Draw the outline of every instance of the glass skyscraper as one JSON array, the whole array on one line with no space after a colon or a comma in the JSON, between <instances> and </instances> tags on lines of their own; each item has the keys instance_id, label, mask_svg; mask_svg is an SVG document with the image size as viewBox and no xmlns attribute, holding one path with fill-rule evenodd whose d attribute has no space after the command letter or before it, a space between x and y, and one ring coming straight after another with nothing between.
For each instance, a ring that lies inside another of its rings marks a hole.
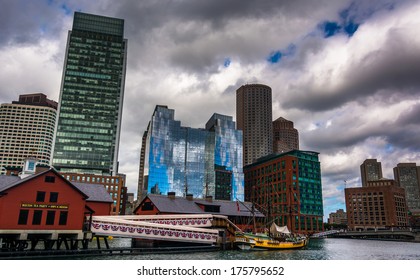
<instances>
[{"instance_id":1,"label":"glass skyscraper","mask_svg":"<svg viewBox=\"0 0 420 280\"><path fill-rule=\"evenodd\" d=\"M69 31L59 103L59 113L52 164L58 171L111 175L117 173L118 166L118 154L125 80L127 48L127 40L123 38L124 28L124 20L120 19L75 12L72 30Z\"/></svg>"},{"instance_id":2,"label":"glass skyscraper","mask_svg":"<svg viewBox=\"0 0 420 280\"><path fill-rule=\"evenodd\" d=\"M180 121L174 120L174 111L166 106L156 106L143 141L145 145L140 164L144 168L139 177L142 188L139 193L151 193L166 194L173 191L178 196L184 196L190 194L197 198L202 198L209 196L221 200L244 200L244 192L242 166L242 132L236 129L232 117L218 114L214 114L207 123L205 129L182 127Z\"/></svg>"}]
</instances>

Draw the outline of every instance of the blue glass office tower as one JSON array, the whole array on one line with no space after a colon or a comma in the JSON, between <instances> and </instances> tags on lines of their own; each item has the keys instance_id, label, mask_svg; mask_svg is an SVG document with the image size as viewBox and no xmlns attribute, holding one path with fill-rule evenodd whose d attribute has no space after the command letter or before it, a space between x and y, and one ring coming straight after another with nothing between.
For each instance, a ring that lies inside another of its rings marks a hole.
<instances>
[{"instance_id":1,"label":"blue glass office tower","mask_svg":"<svg viewBox=\"0 0 420 280\"><path fill-rule=\"evenodd\" d=\"M74 18L72 30L69 31L59 103L59 111L52 165L61 172L87 173L102 175L115 175L118 171L118 154L126 69L127 41L124 37L124 19L113 18L76 12Z\"/></svg>"},{"instance_id":2,"label":"blue glass office tower","mask_svg":"<svg viewBox=\"0 0 420 280\"><path fill-rule=\"evenodd\" d=\"M244 179L242 169L243 162L242 153L242 132L236 129L232 117L218 114L214 114L207 123L205 129L182 127L180 121L174 120L174 111L166 106L156 106L155 110L144 137L144 153L142 153L140 165L144 168L139 177L141 181L139 193L153 193L166 194L173 191L178 196L184 196L190 194L197 198L203 198L207 196L211 196L216 199L227 200L244 200Z\"/></svg>"}]
</instances>

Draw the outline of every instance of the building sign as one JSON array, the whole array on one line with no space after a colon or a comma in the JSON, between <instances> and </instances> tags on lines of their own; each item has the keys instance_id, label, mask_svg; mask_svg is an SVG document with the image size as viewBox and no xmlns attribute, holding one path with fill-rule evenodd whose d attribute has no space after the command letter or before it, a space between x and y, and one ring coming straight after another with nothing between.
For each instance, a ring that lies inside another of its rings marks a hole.
<instances>
[{"instance_id":1,"label":"building sign","mask_svg":"<svg viewBox=\"0 0 420 280\"><path fill-rule=\"evenodd\" d=\"M50 204L30 203L21 203L21 208L37 208L54 209L68 209L69 207L68 205L64 205Z\"/></svg>"}]
</instances>

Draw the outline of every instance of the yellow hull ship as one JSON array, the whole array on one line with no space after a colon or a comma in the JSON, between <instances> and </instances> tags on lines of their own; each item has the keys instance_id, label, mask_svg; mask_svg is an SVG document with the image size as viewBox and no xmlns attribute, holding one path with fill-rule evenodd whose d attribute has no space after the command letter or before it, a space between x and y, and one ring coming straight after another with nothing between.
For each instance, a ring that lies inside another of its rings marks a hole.
<instances>
[{"instance_id":1,"label":"yellow hull ship","mask_svg":"<svg viewBox=\"0 0 420 280\"><path fill-rule=\"evenodd\" d=\"M305 247L308 243L308 239L305 237L293 237L287 229L283 229L287 233L276 231L275 237L264 234L255 234L239 232L235 235L235 239L234 242L237 247L242 250L274 250L295 249L299 249ZM280 229L275 224L273 229Z\"/></svg>"},{"instance_id":2,"label":"yellow hull ship","mask_svg":"<svg viewBox=\"0 0 420 280\"><path fill-rule=\"evenodd\" d=\"M287 239L283 241L272 238L266 235L241 234L242 233L235 236L235 240L234 242L239 249L245 250L256 249L270 250L291 249L299 249L305 247L308 243L308 239L304 238L292 239Z\"/></svg>"}]
</instances>

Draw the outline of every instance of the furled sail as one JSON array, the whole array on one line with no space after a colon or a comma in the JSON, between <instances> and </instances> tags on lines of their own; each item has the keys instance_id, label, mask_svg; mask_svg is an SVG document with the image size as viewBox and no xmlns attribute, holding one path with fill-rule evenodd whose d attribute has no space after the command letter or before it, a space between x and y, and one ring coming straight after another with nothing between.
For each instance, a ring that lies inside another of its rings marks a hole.
<instances>
[{"instance_id":1,"label":"furled sail","mask_svg":"<svg viewBox=\"0 0 420 280\"><path fill-rule=\"evenodd\" d=\"M290 231L289 231L287 226L285 226L281 227L277 225L273 222L270 228L270 232L273 234L279 233L284 234L290 234Z\"/></svg>"}]
</instances>

